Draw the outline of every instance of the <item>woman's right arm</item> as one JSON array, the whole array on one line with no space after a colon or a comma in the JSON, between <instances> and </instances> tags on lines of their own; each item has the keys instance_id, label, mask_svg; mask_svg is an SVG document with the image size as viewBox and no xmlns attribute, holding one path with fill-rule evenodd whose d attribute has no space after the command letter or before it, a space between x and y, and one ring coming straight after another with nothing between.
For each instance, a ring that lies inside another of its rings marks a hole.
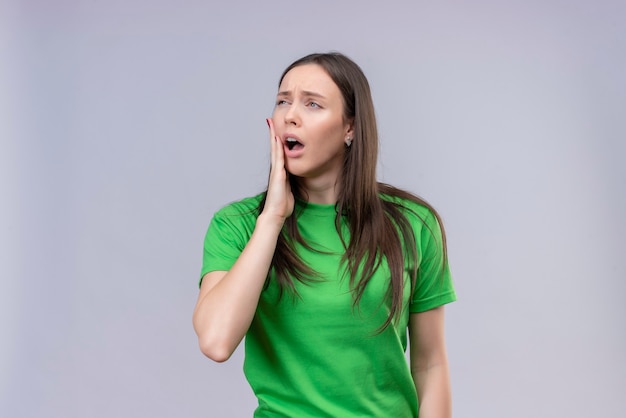
<instances>
[{"instance_id":1,"label":"woman's right arm","mask_svg":"<svg viewBox=\"0 0 626 418\"><path fill-rule=\"evenodd\" d=\"M193 323L198 339L201 351L208 357L217 362L222 362L228 359L242 340L250 325L254 316L260 295L270 268L278 237L286 218L293 212L294 200L285 168L283 143L275 134L272 121L268 119L271 142L271 169L265 205L262 213L258 216L254 230L249 241L230 271L215 271L207 273L203 278L199 295L193 315Z\"/></svg>"}]
</instances>

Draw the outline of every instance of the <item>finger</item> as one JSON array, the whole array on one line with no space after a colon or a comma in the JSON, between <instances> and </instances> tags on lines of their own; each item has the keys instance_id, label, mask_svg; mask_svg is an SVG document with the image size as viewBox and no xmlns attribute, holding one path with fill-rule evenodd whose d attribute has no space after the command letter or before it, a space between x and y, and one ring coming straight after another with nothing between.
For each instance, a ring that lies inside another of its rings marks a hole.
<instances>
[{"instance_id":1,"label":"finger","mask_svg":"<svg viewBox=\"0 0 626 418\"><path fill-rule=\"evenodd\" d=\"M275 157L276 168L284 170L285 169L284 164L284 145L280 137L276 136L275 137L275 144L276 148Z\"/></svg>"},{"instance_id":2,"label":"finger","mask_svg":"<svg viewBox=\"0 0 626 418\"><path fill-rule=\"evenodd\" d=\"M272 155L271 160L272 167L276 167L277 170L285 170L284 163L284 144L281 138L275 133L275 129L273 121L270 117L266 119L270 132L270 136L272 141L271 148Z\"/></svg>"},{"instance_id":3,"label":"finger","mask_svg":"<svg viewBox=\"0 0 626 418\"><path fill-rule=\"evenodd\" d=\"M267 118L266 120L268 127L269 131L270 147L270 160L271 168L275 167L276 163L276 152L275 135L274 131L273 122L271 118Z\"/></svg>"},{"instance_id":4,"label":"finger","mask_svg":"<svg viewBox=\"0 0 626 418\"><path fill-rule=\"evenodd\" d=\"M273 122L272 118L267 118L266 120L269 128L270 136L272 139L276 136Z\"/></svg>"}]
</instances>

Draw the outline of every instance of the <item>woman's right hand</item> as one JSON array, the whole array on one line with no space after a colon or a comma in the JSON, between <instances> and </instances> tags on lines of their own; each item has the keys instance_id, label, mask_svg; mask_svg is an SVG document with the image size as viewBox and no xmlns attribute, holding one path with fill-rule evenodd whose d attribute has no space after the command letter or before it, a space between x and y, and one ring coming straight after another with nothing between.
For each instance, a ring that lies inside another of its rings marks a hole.
<instances>
[{"instance_id":1,"label":"woman's right hand","mask_svg":"<svg viewBox=\"0 0 626 418\"><path fill-rule=\"evenodd\" d=\"M269 128L271 147L271 164L268 188L263 213L283 223L285 219L291 215L294 209L294 198L289 181L289 175L286 169L285 164L284 145L282 139L276 135L272 119L268 117L267 121Z\"/></svg>"},{"instance_id":2,"label":"woman's right hand","mask_svg":"<svg viewBox=\"0 0 626 418\"><path fill-rule=\"evenodd\" d=\"M252 235L237 260L228 271L210 271L203 278L193 317L193 323L202 352L210 358L219 362L227 360L232 354L245 336L254 317L261 292L266 281L278 240L286 218L290 216L294 209L294 196L291 190L286 169L283 141L276 135L272 121L268 119L271 144L271 165L269 181L264 209L258 218Z\"/></svg>"}]
</instances>

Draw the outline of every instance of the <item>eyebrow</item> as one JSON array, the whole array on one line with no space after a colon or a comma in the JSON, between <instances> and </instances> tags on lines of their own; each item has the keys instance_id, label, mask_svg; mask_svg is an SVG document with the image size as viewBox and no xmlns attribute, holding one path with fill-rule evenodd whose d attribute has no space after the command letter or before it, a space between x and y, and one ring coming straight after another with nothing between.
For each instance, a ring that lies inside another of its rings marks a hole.
<instances>
[{"instance_id":1,"label":"eyebrow","mask_svg":"<svg viewBox=\"0 0 626 418\"><path fill-rule=\"evenodd\" d=\"M326 97L321 94L316 92L310 91L302 91L302 95L304 96L311 97L315 97L324 99ZM282 97L293 95L291 91L281 91L276 95Z\"/></svg>"}]
</instances>

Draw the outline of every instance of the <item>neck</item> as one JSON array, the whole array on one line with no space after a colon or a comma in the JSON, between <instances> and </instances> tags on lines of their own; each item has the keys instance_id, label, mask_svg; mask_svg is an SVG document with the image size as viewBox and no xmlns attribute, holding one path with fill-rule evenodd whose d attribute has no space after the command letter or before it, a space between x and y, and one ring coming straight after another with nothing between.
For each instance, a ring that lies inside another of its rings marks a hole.
<instances>
[{"instance_id":1,"label":"neck","mask_svg":"<svg viewBox=\"0 0 626 418\"><path fill-rule=\"evenodd\" d=\"M334 204L337 202L338 194L338 179L335 177L331 178L300 178L300 185L307 196L309 202L319 204Z\"/></svg>"}]
</instances>

